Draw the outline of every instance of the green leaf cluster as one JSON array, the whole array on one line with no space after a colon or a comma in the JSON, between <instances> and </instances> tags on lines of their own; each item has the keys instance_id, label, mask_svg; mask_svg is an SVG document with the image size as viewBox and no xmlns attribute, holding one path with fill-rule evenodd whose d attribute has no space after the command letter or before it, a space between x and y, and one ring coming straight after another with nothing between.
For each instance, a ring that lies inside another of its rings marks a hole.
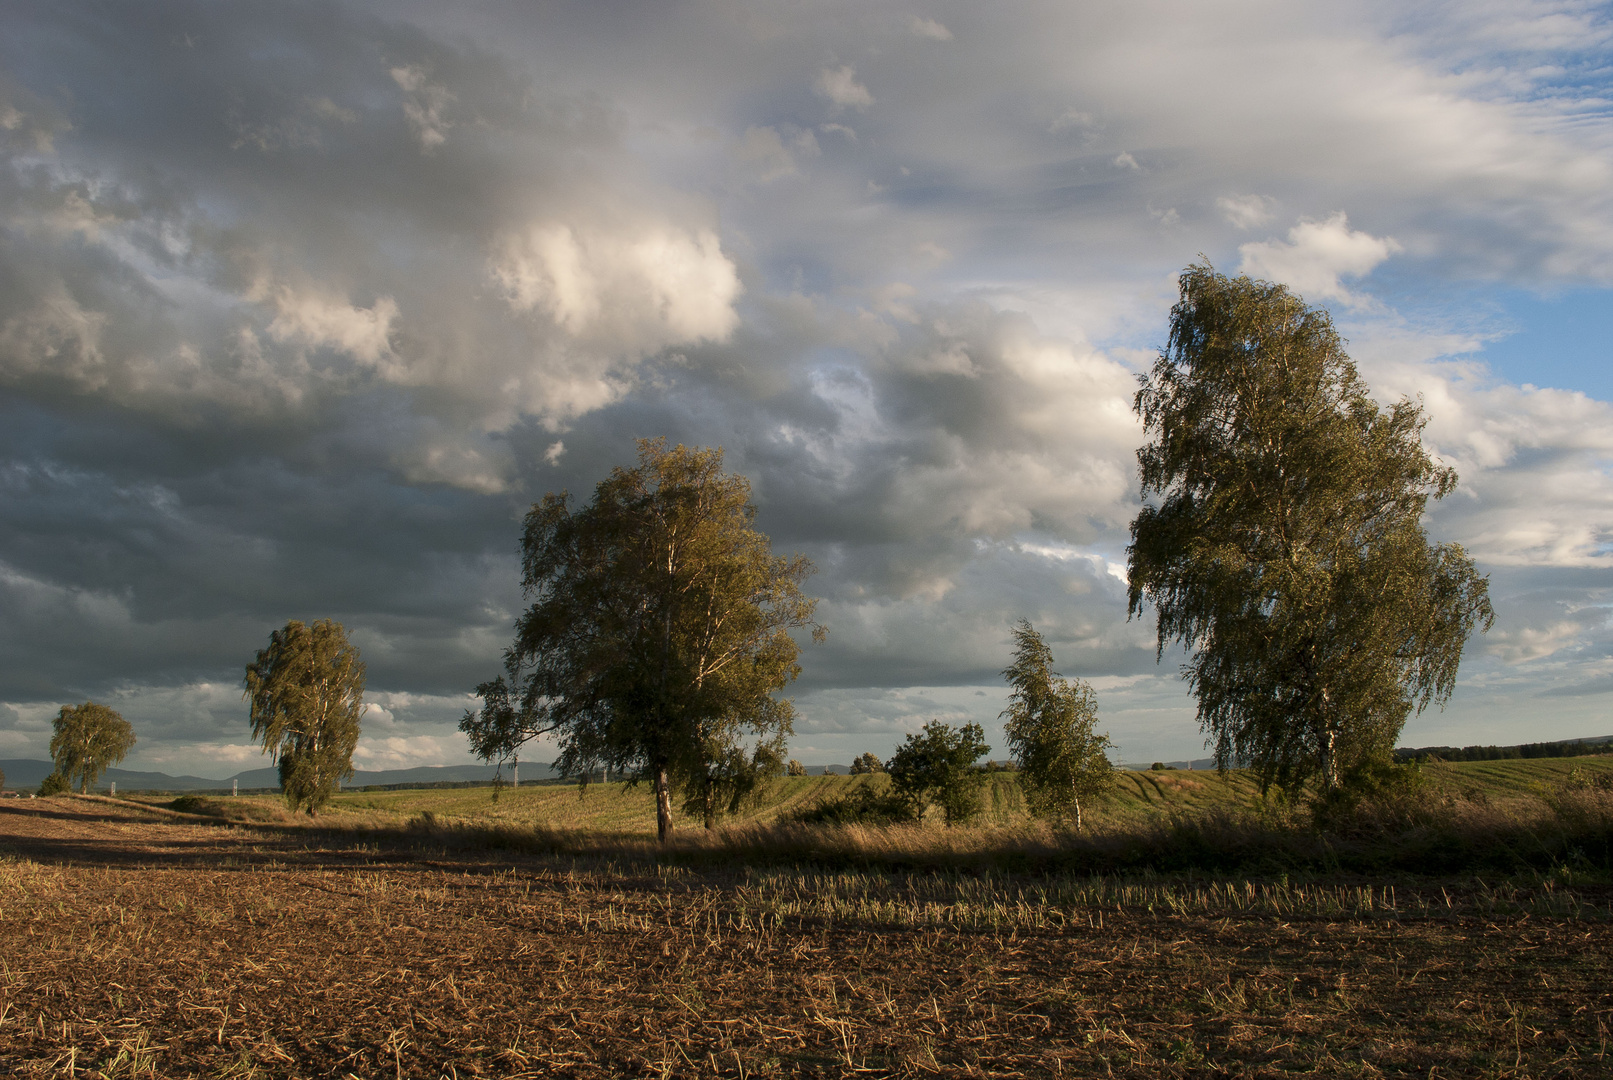
<instances>
[{"instance_id":1,"label":"green leaf cluster","mask_svg":"<svg viewBox=\"0 0 1613 1080\"><path fill-rule=\"evenodd\" d=\"M59 771L52 771L41 783L38 793L40 798L72 793L72 782Z\"/></svg>"},{"instance_id":2,"label":"green leaf cluster","mask_svg":"<svg viewBox=\"0 0 1613 1080\"><path fill-rule=\"evenodd\" d=\"M53 722L53 736L49 745L49 752L59 774L71 784L77 778L81 793L87 793L105 770L123 759L136 742L132 726L116 711L88 700L81 706L63 706Z\"/></svg>"},{"instance_id":3,"label":"green leaf cluster","mask_svg":"<svg viewBox=\"0 0 1613 1080\"><path fill-rule=\"evenodd\" d=\"M886 770L884 764L876 755L870 752L866 752L853 759L849 769L849 775L870 775L882 773Z\"/></svg>"},{"instance_id":4,"label":"green leaf cluster","mask_svg":"<svg viewBox=\"0 0 1613 1080\"><path fill-rule=\"evenodd\" d=\"M891 778L892 792L907 803L912 817L920 817L931 804L940 806L948 824L967 822L980 811L981 790L988 776L974 763L991 749L983 740L983 728L977 723L955 728L936 720L925 725L919 733L910 734L884 765Z\"/></svg>"},{"instance_id":5,"label":"green leaf cluster","mask_svg":"<svg viewBox=\"0 0 1613 1080\"><path fill-rule=\"evenodd\" d=\"M246 668L244 697L249 701L253 735L277 762L283 797L293 811L303 807L312 816L330 800L341 780L353 777L352 757L360 732L366 670L356 647L349 643L342 624L323 618L308 625L294 619L271 634L270 642Z\"/></svg>"},{"instance_id":6,"label":"green leaf cluster","mask_svg":"<svg viewBox=\"0 0 1613 1080\"><path fill-rule=\"evenodd\" d=\"M1013 663L1002 673L1011 688L1008 708L1001 714L1010 749L1019 768L1018 778L1029 808L1034 815L1073 818L1077 829L1082 827L1082 799L1098 794L1112 781L1113 770L1105 751L1113 745L1107 736L1092 731L1097 717L1096 698L1090 686L1080 680L1068 681L1052 670L1052 652L1027 620L1021 620L1013 630L1016 647Z\"/></svg>"},{"instance_id":7,"label":"green leaf cluster","mask_svg":"<svg viewBox=\"0 0 1613 1080\"><path fill-rule=\"evenodd\" d=\"M484 708L465 719L480 754L501 753L538 734L553 732L561 749L556 767L571 776L604 767L650 780L656 787L659 833L664 841L671 831L671 791L679 787L697 799L708 823L748 785L772 771L793 724L793 705L772 695L799 675L794 628L811 627L815 641L824 636L801 585L814 569L806 557L776 557L765 534L755 528L748 480L723 472L721 449L666 448L664 440L640 440L638 467L616 469L597 486L592 503L573 512L567 493L549 494L526 515L522 544L524 589L533 602L517 622L515 641L506 654L506 676L482 687ZM751 734L758 739L754 750L740 745Z\"/></svg>"},{"instance_id":8,"label":"green leaf cluster","mask_svg":"<svg viewBox=\"0 0 1613 1080\"><path fill-rule=\"evenodd\" d=\"M1326 311L1309 307L1279 284L1223 276L1204 264L1183 271L1167 349L1141 381L1134 406L1152 440L1137 452L1145 504L1131 525L1129 612L1156 607L1158 650L1178 641L1191 653L1185 669L1219 765L1252 764L1266 783L1296 788L1318 774L1329 789L1356 763L1387 756L1411 710L1449 699L1463 647L1473 627L1493 621L1486 583L1459 544L1430 544L1420 523L1427 502L1454 491L1457 474L1432 460L1422 444L1423 411L1407 399L1380 410L1357 374Z\"/></svg>"}]
</instances>

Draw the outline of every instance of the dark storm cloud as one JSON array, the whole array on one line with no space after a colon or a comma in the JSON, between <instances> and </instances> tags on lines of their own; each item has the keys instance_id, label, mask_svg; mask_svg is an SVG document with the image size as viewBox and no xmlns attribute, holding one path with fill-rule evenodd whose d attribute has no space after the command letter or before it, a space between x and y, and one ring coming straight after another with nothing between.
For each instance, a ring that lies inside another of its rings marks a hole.
<instances>
[{"instance_id":1,"label":"dark storm cloud","mask_svg":"<svg viewBox=\"0 0 1613 1080\"><path fill-rule=\"evenodd\" d=\"M1424 280L1606 283L1613 251L1605 126L1577 84L1607 40L1607 20L1591 9L1419 9L1388 24L1370 7L930 3L912 11L853 4L175 4L10 4L0 21L0 492L0 723L16 745L37 743L56 702L109 695L139 724L146 761L249 763L236 680L245 661L286 618L339 617L365 651L375 706L360 754L374 766L446 760L464 752L452 726L469 687L492 674L520 603L514 551L521 511L546 490L568 489L582 501L641 435L727 448L729 466L748 475L774 548L811 554L830 642L804 654L802 737L914 725L925 711L990 719L1013 620L1032 618L1068 672L1103 680L1108 703L1146 732L1136 756L1181 756L1198 744L1170 662L1156 679L1148 621L1126 621L1120 566L1135 498L1132 374L1161 340L1174 272L1197 252L1291 281L1352 312L1377 391L1425 395L1432 443L1458 463L1468 486L1431 520L1495 566L1529 566L1542 576L1505 587L1508 606L1474 682L1513 696L1595 681L1608 644L1598 615L1608 534L1606 405L1472 380L1428 361L1475 346L1457 333L1410 329L1388 303ZM1397 269L1399 287L1368 280L1380 263Z\"/></svg>"}]
</instances>

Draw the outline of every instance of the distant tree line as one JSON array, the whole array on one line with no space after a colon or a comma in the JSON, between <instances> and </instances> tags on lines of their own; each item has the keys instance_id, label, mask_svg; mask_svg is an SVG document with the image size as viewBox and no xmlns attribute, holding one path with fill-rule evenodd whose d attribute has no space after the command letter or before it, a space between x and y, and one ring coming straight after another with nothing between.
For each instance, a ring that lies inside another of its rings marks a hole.
<instances>
[{"instance_id":1,"label":"distant tree line","mask_svg":"<svg viewBox=\"0 0 1613 1080\"><path fill-rule=\"evenodd\" d=\"M1596 742L1573 740L1531 743L1510 746L1472 745L1463 747L1435 746L1416 748L1397 748L1394 752L1395 760L1401 762L1446 761L1450 762L1573 757L1599 755L1613 753L1613 739Z\"/></svg>"}]
</instances>

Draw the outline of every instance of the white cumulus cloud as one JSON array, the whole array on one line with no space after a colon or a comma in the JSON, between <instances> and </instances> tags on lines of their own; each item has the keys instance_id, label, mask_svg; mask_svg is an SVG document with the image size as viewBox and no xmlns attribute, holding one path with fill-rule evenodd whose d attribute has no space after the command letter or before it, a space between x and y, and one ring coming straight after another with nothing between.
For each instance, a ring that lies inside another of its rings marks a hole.
<instances>
[{"instance_id":1,"label":"white cumulus cloud","mask_svg":"<svg viewBox=\"0 0 1613 1080\"><path fill-rule=\"evenodd\" d=\"M822 69L814 84L814 89L818 95L830 101L838 108L852 108L864 111L874 103L874 98L868 89L857 80L854 68L849 65Z\"/></svg>"},{"instance_id":2,"label":"white cumulus cloud","mask_svg":"<svg viewBox=\"0 0 1613 1080\"><path fill-rule=\"evenodd\" d=\"M584 229L557 222L543 222L504 237L490 270L504 289L510 308L523 312L538 312L577 342L592 343L615 355L647 355L672 344L722 340L732 332L739 320L733 306L742 289L734 264L723 254L717 234L710 230L657 225L635 230Z\"/></svg>"},{"instance_id":3,"label":"white cumulus cloud","mask_svg":"<svg viewBox=\"0 0 1613 1080\"><path fill-rule=\"evenodd\" d=\"M1217 199L1216 204L1228 222L1241 229L1247 229L1265 224L1272 219L1273 200L1269 197L1256 194L1224 196Z\"/></svg>"},{"instance_id":4,"label":"white cumulus cloud","mask_svg":"<svg viewBox=\"0 0 1613 1080\"><path fill-rule=\"evenodd\" d=\"M1305 219L1288 231L1287 242L1275 240L1246 243L1238 248L1242 257L1238 272L1284 284L1309 301L1335 300L1348 304L1361 303L1360 298L1343 285L1342 278L1364 276L1402 247L1394 238L1381 238L1349 229L1346 213L1340 211L1320 221Z\"/></svg>"}]
</instances>

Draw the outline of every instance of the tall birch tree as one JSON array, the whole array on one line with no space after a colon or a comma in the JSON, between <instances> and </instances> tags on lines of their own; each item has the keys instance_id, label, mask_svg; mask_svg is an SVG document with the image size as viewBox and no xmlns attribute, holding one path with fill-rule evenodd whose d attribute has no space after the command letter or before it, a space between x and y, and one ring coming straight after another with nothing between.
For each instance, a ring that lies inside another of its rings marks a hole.
<instances>
[{"instance_id":1,"label":"tall birch tree","mask_svg":"<svg viewBox=\"0 0 1613 1080\"><path fill-rule=\"evenodd\" d=\"M1263 784L1296 789L1315 777L1330 791L1351 766L1387 756L1411 711L1449 700L1464 645L1475 625L1487 630L1494 618L1486 585L1460 544L1430 544L1421 523L1426 504L1455 490L1457 473L1433 460L1420 440L1425 421L1420 405L1404 399L1383 410L1371 399L1326 311L1308 306L1281 285L1219 274L1207 264L1183 271L1166 350L1140 382L1134 405L1151 440L1137 452L1144 505L1131 525L1129 612L1156 608L1158 653L1178 642L1190 653L1184 670L1220 767L1243 763L1257 768Z\"/></svg>"},{"instance_id":2,"label":"tall birch tree","mask_svg":"<svg viewBox=\"0 0 1613 1080\"><path fill-rule=\"evenodd\" d=\"M559 744L558 770L580 776L603 766L650 782L655 790L658 837L666 843L673 829L672 796L676 788L694 796L709 826L738 783L750 782L735 762L770 763L792 730L793 706L772 696L799 675L794 629L809 628L815 641L825 633L813 619L816 602L801 591L813 565L804 556L774 557L768 538L755 528L748 480L723 472L721 449L667 448L664 440L640 440L638 466L616 469L597 486L591 504L573 511L567 493L549 494L527 513L522 541L524 589L533 602L518 621L501 679L484 685L484 709L467 715L463 726L482 735L479 752L486 756L508 752L522 741L551 732ZM757 752L736 753L751 736Z\"/></svg>"},{"instance_id":3,"label":"tall birch tree","mask_svg":"<svg viewBox=\"0 0 1613 1080\"><path fill-rule=\"evenodd\" d=\"M349 643L342 625L326 618L307 624L293 620L271 634L270 642L246 668L245 684L254 736L277 763L283 796L293 811L303 807L310 816L323 807L338 788L341 780L353 777L352 757L360 733L365 673L357 648Z\"/></svg>"}]
</instances>

